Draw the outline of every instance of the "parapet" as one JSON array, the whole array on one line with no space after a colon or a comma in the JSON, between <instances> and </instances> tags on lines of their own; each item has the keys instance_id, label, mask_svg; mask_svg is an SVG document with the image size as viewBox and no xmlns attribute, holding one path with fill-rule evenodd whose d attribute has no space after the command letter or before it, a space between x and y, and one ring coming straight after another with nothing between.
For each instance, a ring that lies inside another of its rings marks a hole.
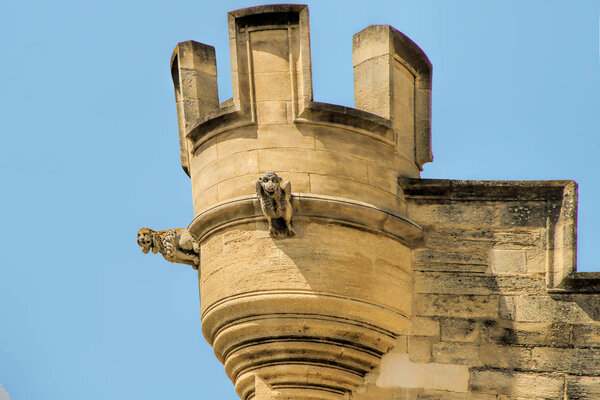
<instances>
[{"instance_id":1,"label":"parapet","mask_svg":"<svg viewBox=\"0 0 600 400\"><path fill-rule=\"evenodd\" d=\"M216 78L217 70L213 47L192 41L182 42L176 46L171 62L171 69L176 91L183 168L190 177L190 155L205 141L221 132L242 126L284 124L325 124L341 127L370 136L394 149L412 165L399 171L399 175L416 177L423 164L432 161L430 140L431 78L431 64L422 50L408 38L391 26L370 26L354 36L353 56L356 109L313 102L308 8L304 5L281 4L247 8L230 12L228 16L233 98L219 105Z\"/></svg>"}]
</instances>

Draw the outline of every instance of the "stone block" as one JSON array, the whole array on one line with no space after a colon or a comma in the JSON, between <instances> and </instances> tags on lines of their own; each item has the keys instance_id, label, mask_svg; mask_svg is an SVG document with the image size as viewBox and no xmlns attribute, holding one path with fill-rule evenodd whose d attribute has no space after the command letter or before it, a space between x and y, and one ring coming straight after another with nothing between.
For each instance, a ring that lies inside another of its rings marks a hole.
<instances>
[{"instance_id":1,"label":"stone block","mask_svg":"<svg viewBox=\"0 0 600 400\"><path fill-rule=\"evenodd\" d=\"M287 105L285 101L262 101L257 103L258 125L270 125L287 124Z\"/></svg>"},{"instance_id":2,"label":"stone block","mask_svg":"<svg viewBox=\"0 0 600 400\"><path fill-rule=\"evenodd\" d=\"M591 375L600 376L600 349L593 348L585 349L556 348L546 347L536 347L532 349L533 365L533 369L540 371L553 371L581 375Z\"/></svg>"},{"instance_id":3,"label":"stone block","mask_svg":"<svg viewBox=\"0 0 600 400\"><path fill-rule=\"evenodd\" d=\"M287 30L281 29L272 29L270 30L262 30L251 32L250 37L252 49L253 69L255 73L282 72L289 72L289 49L288 34Z\"/></svg>"},{"instance_id":4,"label":"stone block","mask_svg":"<svg viewBox=\"0 0 600 400\"><path fill-rule=\"evenodd\" d=\"M433 361L437 363L448 364L454 364L470 366L470 367L483 365L479 358L479 346L471 343L455 342L439 342L432 345L432 349Z\"/></svg>"},{"instance_id":5,"label":"stone block","mask_svg":"<svg viewBox=\"0 0 600 400\"><path fill-rule=\"evenodd\" d=\"M420 363L427 363L431 361L431 356L432 342L438 339L426 336L408 336L408 353L410 361Z\"/></svg>"},{"instance_id":6,"label":"stone block","mask_svg":"<svg viewBox=\"0 0 600 400\"><path fill-rule=\"evenodd\" d=\"M498 314L498 296L494 295L485 296L473 295L447 295L425 294L417 294L415 300L415 311L417 316L436 316L466 318L497 318Z\"/></svg>"},{"instance_id":7,"label":"stone block","mask_svg":"<svg viewBox=\"0 0 600 400\"><path fill-rule=\"evenodd\" d=\"M392 388L382 388L375 385L370 385L365 388L352 394L352 400L380 400L384 399L389 400L418 400L418 395L421 391L421 389Z\"/></svg>"},{"instance_id":8,"label":"stone block","mask_svg":"<svg viewBox=\"0 0 600 400\"><path fill-rule=\"evenodd\" d=\"M260 174L251 174L247 175L241 175L221 182L217 185L218 189L218 200L221 201L245 195L254 195L256 192L255 185L255 181L259 178ZM310 190L309 174L296 173L281 171L276 171L282 179L292 182L291 183L293 192L308 193Z\"/></svg>"},{"instance_id":9,"label":"stone block","mask_svg":"<svg viewBox=\"0 0 600 400\"><path fill-rule=\"evenodd\" d=\"M594 323L587 325L581 324L573 325L573 343L575 347L600 347L600 323Z\"/></svg>"},{"instance_id":10,"label":"stone block","mask_svg":"<svg viewBox=\"0 0 600 400\"><path fill-rule=\"evenodd\" d=\"M545 294L545 282L543 276L501 276L497 277L478 273L462 272L445 272L439 271L433 272L425 271L416 271L415 278L415 291L421 293L456 294L472 294L481 295L502 293L505 294L517 293L526 294ZM416 267L417 270L421 267Z\"/></svg>"},{"instance_id":11,"label":"stone block","mask_svg":"<svg viewBox=\"0 0 600 400\"><path fill-rule=\"evenodd\" d=\"M407 212L409 217L421 225L451 226L455 228L474 228L485 227L489 228L499 226L497 214L498 214L498 206L485 202L470 202L466 204L458 202L447 202L443 204L439 202L415 201L411 201L408 205Z\"/></svg>"},{"instance_id":12,"label":"stone block","mask_svg":"<svg viewBox=\"0 0 600 400\"><path fill-rule=\"evenodd\" d=\"M537 248L532 248L525 250L527 261L527 274L541 274L545 275L547 267L547 249L544 247L539 247Z\"/></svg>"},{"instance_id":13,"label":"stone block","mask_svg":"<svg viewBox=\"0 0 600 400\"><path fill-rule=\"evenodd\" d=\"M534 296L519 295L510 298L509 302L512 303L512 312L507 315L515 321L532 322L560 322L573 323L592 322L591 318L577 303L561 299L554 300L548 296Z\"/></svg>"},{"instance_id":14,"label":"stone block","mask_svg":"<svg viewBox=\"0 0 600 400\"><path fill-rule=\"evenodd\" d=\"M497 321L489 320L479 324L482 337L487 341L500 344L513 345L532 346L537 345L541 346L566 347L572 347L573 330L572 325L560 322L547 323L502 321Z\"/></svg>"},{"instance_id":15,"label":"stone block","mask_svg":"<svg viewBox=\"0 0 600 400\"><path fill-rule=\"evenodd\" d=\"M391 58L389 54L384 54L371 58L367 61L354 66L354 88L355 96L361 96L362 94L371 92L375 90L386 89L388 98L390 97L389 94ZM381 115L389 119L389 115ZM374 113L380 115L382 114Z\"/></svg>"},{"instance_id":16,"label":"stone block","mask_svg":"<svg viewBox=\"0 0 600 400\"><path fill-rule=\"evenodd\" d=\"M425 234L425 242L429 248L437 248L442 247L446 248L454 246L458 248L466 248L489 249L494 245L494 231L486 227L479 227L470 229L451 226L443 226L429 225Z\"/></svg>"},{"instance_id":17,"label":"stone block","mask_svg":"<svg viewBox=\"0 0 600 400\"><path fill-rule=\"evenodd\" d=\"M566 381L566 400L595 400L600 399L600 377L592 376L567 376Z\"/></svg>"},{"instance_id":18,"label":"stone block","mask_svg":"<svg viewBox=\"0 0 600 400\"><path fill-rule=\"evenodd\" d=\"M268 171L282 170L282 171L314 173L348 179L359 182L368 183L367 166L366 162L357 158L348 156L334 152L305 149L296 149L278 148L276 149L261 149L258 153L259 162L261 170Z\"/></svg>"},{"instance_id":19,"label":"stone block","mask_svg":"<svg viewBox=\"0 0 600 400\"><path fill-rule=\"evenodd\" d=\"M255 150L259 147L257 140L258 135L256 128L252 126L253 127L245 127L239 128L223 133L218 136L217 150L218 158L223 158L236 153L245 152Z\"/></svg>"},{"instance_id":20,"label":"stone block","mask_svg":"<svg viewBox=\"0 0 600 400\"><path fill-rule=\"evenodd\" d=\"M528 373L504 370L480 369L472 369L470 375L470 389L474 392L479 392L490 393L534 400L534 399L563 400L564 390L564 377L559 374Z\"/></svg>"},{"instance_id":21,"label":"stone block","mask_svg":"<svg viewBox=\"0 0 600 400\"><path fill-rule=\"evenodd\" d=\"M259 173L258 160L258 155L256 151L247 151L249 152L237 153L219 159L215 162L209 164L203 169L196 174L192 182L192 186L194 195L201 193L208 188L236 176L254 174L258 177Z\"/></svg>"},{"instance_id":22,"label":"stone block","mask_svg":"<svg viewBox=\"0 0 600 400\"><path fill-rule=\"evenodd\" d=\"M370 185L346 179L342 179L331 176L310 173L310 182L311 192L317 194L324 194L337 197L359 200L393 212L399 213L399 211L403 205L400 198L390 193Z\"/></svg>"},{"instance_id":23,"label":"stone block","mask_svg":"<svg viewBox=\"0 0 600 400\"><path fill-rule=\"evenodd\" d=\"M546 248L545 237L545 228L504 228L493 232L493 239L495 247L502 249L519 249L533 247Z\"/></svg>"},{"instance_id":24,"label":"stone block","mask_svg":"<svg viewBox=\"0 0 600 400\"><path fill-rule=\"evenodd\" d=\"M401 189L397 183L398 177L398 170L396 169L392 170L379 163L369 162L368 167L368 179L370 184L395 195L401 194Z\"/></svg>"},{"instance_id":25,"label":"stone block","mask_svg":"<svg viewBox=\"0 0 600 400\"><path fill-rule=\"evenodd\" d=\"M466 252L453 249L445 249L441 250L437 249L421 248L413 250L413 261L415 270L425 271L469 272L482 273L488 270L488 255L486 251L472 251Z\"/></svg>"},{"instance_id":26,"label":"stone block","mask_svg":"<svg viewBox=\"0 0 600 400\"><path fill-rule=\"evenodd\" d=\"M261 126L258 130L258 144L260 149L277 148L299 148L314 149L315 145L314 134L311 129L296 129L296 127L290 126L278 126Z\"/></svg>"},{"instance_id":27,"label":"stone block","mask_svg":"<svg viewBox=\"0 0 600 400\"><path fill-rule=\"evenodd\" d=\"M490 253L490 264L492 272L496 274L522 274L527 272L527 258L524 250L502 249L492 249Z\"/></svg>"},{"instance_id":28,"label":"stone block","mask_svg":"<svg viewBox=\"0 0 600 400\"><path fill-rule=\"evenodd\" d=\"M357 66L365 61L382 55L389 54L390 50L390 41L389 36L390 27L386 25L371 25L353 36L353 66Z\"/></svg>"},{"instance_id":29,"label":"stone block","mask_svg":"<svg viewBox=\"0 0 600 400\"><path fill-rule=\"evenodd\" d=\"M418 395L418 400L497 400L497 395L485 394L459 393L455 393L443 391L425 390L424 393Z\"/></svg>"},{"instance_id":30,"label":"stone block","mask_svg":"<svg viewBox=\"0 0 600 400\"><path fill-rule=\"evenodd\" d=\"M447 318L443 318L440 320L441 328L441 340L445 341L460 342L478 342L481 334L480 321L471 319Z\"/></svg>"},{"instance_id":31,"label":"stone block","mask_svg":"<svg viewBox=\"0 0 600 400\"><path fill-rule=\"evenodd\" d=\"M499 213L499 221L503 226L518 227L545 227L547 214L545 201L540 201L538 202L521 202L517 204L509 203L501 207L498 207Z\"/></svg>"},{"instance_id":32,"label":"stone block","mask_svg":"<svg viewBox=\"0 0 600 400\"><path fill-rule=\"evenodd\" d=\"M379 375L376 382L378 387L422 388L426 389L441 390L453 392L467 392L468 388L469 373L467 367L458 365L449 365L433 363L416 363L409 360L408 355L395 353L389 353L383 357Z\"/></svg>"},{"instance_id":33,"label":"stone block","mask_svg":"<svg viewBox=\"0 0 600 400\"><path fill-rule=\"evenodd\" d=\"M487 367L517 370L526 370L531 369L532 359L531 349L519 346L508 346L489 343L483 343L479 345L478 352L479 359L483 365Z\"/></svg>"},{"instance_id":34,"label":"stone block","mask_svg":"<svg viewBox=\"0 0 600 400\"><path fill-rule=\"evenodd\" d=\"M198 215L204 210L217 203L218 199L217 185L214 185L204 190L202 193L201 193L193 197L193 201L194 215Z\"/></svg>"},{"instance_id":35,"label":"stone block","mask_svg":"<svg viewBox=\"0 0 600 400\"><path fill-rule=\"evenodd\" d=\"M287 101L292 100L291 91L291 81L289 72L274 72L270 73L265 73L255 74L254 79L255 99L257 102L266 101Z\"/></svg>"},{"instance_id":36,"label":"stone block","mask_svg":"<svg viewBox=\"0 0 600 400\"><path fill-rule=\"evenodd\" d=\"M429 318L417 317L412 317L411 320L411 327L410 334L416 336L431 336L438 337L440 334L440 322L437 320Z\"/></svg>"},{"instance_id":37,"label":"stone block","mask_svg":"<svg viewBox=\"0 0 600 400\"><path fill-rule=\"evenodd\" d=\"M390 106L390 91L387 87L384 88L361 92L355 95L355 108L366 111L385 118L388 118L391 113Z\"/></svg>"},{"instance_id":38,"label":"stone block","mask_svg":"<svg viewBox=\"0 0 600 400\"><path fill-rule=\"evenodd\" d=\"M325 127L314 127L315 144L317 149L339 152L363 159L380 163L382 166L394 169L398 168L397 160L398 156L392 145L378 140L374 140L372 136L346 129Z\"/></svg>"},{"instance_id":39,"label":"stone block","mask_svg":"<svg viewBox=\"0 0 600 400\"><path fill-rule=\"evenodd\" d=\"M191 178L193 179L197 173L203 169L207 165L217 160L217 155L216 138L213 138L206 141L199 146L194 153L191 162Z\"/></svg>"}]
</instances>

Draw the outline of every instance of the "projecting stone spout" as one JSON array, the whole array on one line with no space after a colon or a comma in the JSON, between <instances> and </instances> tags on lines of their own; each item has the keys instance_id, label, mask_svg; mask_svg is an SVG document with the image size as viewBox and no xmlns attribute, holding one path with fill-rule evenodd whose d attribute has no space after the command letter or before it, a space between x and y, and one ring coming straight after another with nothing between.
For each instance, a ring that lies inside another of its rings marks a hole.
<instances>
[{"instance_id":1,"label":"projecting stone spout","mask_svg":"<svg viewBox=\"0 0 600 400\"><path fill-rule=\"evenodd\" d=\"M412 311L411 248L421 237L421 228L407 218L404 195L397 182L399 177L418 177L422 164L431 160L429 133L431 65L421 50L410 40L390 26L371 26L354 37L355 92L357 109L314 102L312 92L308 8L303 5L268 5L229 12L233 98L219 105L214 48L197 42L181 42L173 52L172 69L179 120L182 165L192 182L195 217L188 229L199 242L202 331L243 399L345 399L356 389L408 326Z\"/></svg>"}]
</instances>

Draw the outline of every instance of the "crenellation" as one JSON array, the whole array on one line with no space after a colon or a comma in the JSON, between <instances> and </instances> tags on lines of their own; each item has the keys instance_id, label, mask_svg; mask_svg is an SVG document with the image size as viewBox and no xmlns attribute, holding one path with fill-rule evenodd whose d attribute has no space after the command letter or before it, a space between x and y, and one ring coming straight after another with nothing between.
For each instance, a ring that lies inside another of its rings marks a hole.
<instances>
[{"instance_id":1,"label":"crenellation","mask_svg":"<svg viewBox=\"0 0 600 400\"><path fill-rule=\"evenodd\" d=\"M353 53L355 104L357 108L379 115L390 120L395 133L395 140L398 151L411 158L420 170L424 163L432 161L430 132L431 96L431 64L423 51L405 35L388 25L372 25L356 34L353 39Z\"/></svg>"},{"instance_id":2,"label":"crenellation","mask_svg":"<svg viewBox=\"0 0 600 400\"><path fill-rule=\"evenodd\" d=\"M192 149L187 139L187 133L199 123L209 113L218 109L219 105L217 78L216 56L214 47L193 41L180 42L176 47L171 58L171 73L174 84L179 126L179 134L182 166L186 174L190 175L190 165Z\"/></svg>"}]
</instances>

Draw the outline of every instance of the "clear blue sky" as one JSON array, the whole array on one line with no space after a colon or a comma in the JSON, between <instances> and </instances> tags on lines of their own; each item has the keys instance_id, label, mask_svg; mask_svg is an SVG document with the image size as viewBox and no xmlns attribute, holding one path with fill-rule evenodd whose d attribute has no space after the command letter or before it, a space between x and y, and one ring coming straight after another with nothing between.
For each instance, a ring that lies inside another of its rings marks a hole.
<instances>
[{"instance_id":1,"label":"clear blue sky","mask_svg":"<svg viewBox=\"0 0 600 400\"><path fill-rule=\"evenodd\" d=\"M1 76L0 97L0 169L3 191L0 212L2 255L0 270L0 382L14 400L236 399L233 388L201 334L197 280L191 267L166 263L160 256L142 255L134 240L141 226L160 228L186 226L193 217L190 182L180 168L176 114L169 68L170 55L177 42L191 39L216 46L221 100L231 97L226 11L258 4L238 1L44 1L4 0L0 5ZM433 124L434 163L425 165L424 178L495 179L574 179L580 184L579 245L579 270L600 270L597 228L600 224L600 178L597 173L600 145L599 1L348 1L310 1L313 72L315 100L353 106L351 47L353 34L370 24L391 24L422 46L434 65Z\"/></svg>"}]
</instances>

